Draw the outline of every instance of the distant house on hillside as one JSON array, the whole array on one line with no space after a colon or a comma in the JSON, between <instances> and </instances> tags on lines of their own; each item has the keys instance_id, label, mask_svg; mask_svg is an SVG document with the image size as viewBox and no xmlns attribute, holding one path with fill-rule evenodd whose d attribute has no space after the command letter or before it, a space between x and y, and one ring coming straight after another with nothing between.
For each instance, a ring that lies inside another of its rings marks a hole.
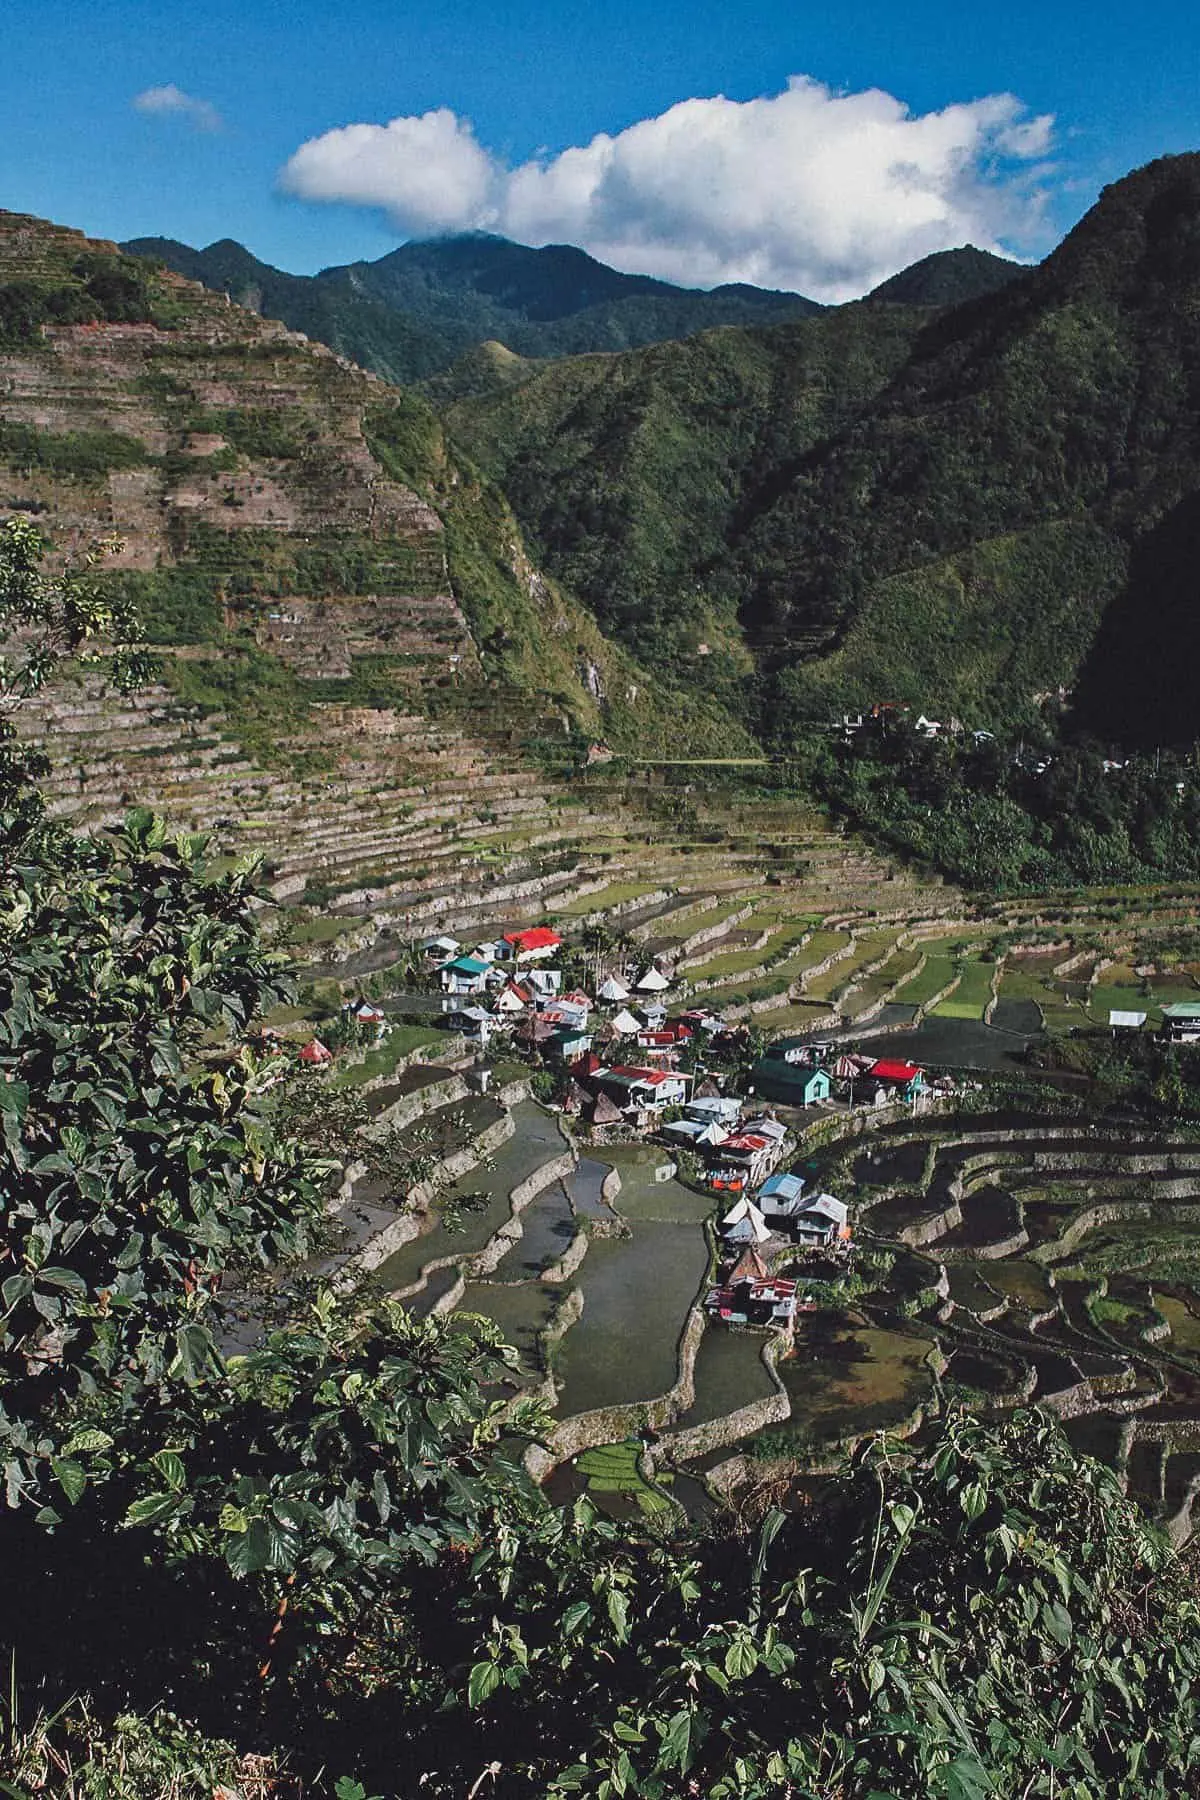
<instances>
[{"instance_id":1,"label":"distant house on hillside","mask_svg":"<svg viewBox=\"0 0 1200 1800\"><path fill-rule=\"evenodd\" d=\"M552 955L562 944L561 936L549 928L542 926L504 934L504 943L508 948L508 953L519 963L543 960Z\"/></svg>"},{"instance_id":2,"label":"distant house on hillside","mask_svg":"<svg viewBox=\"0 0 1200 1800\"><path fill-rule=\"evenodd\" d=\"M746 1245L760 1245L768 1240L771 1234L761 1211L752 1201L744 1197L737 1201L731 1210L721 1220L718 1228L721 1236L727 1244Z\"/></svg>"},{"instance_id":3,"label":"distant house on hillside","mask_svg":"<svg viewBox=\"0 0 1200 1800\"><path fill-rule=\"evenodd\" d=\"M299 1053L299 1060L306 1065L315 1067L326 1066L332 1063L333 1055L329 1048L318 1039L314 1037L303 1046Z\"/></svg>"},{"instance_id":4,"label":"distant house on hillside","mask_svg":"<svg viewBox=\"0 0 1200 1800\"><path fill-rule=\"evenodd\" d=\"M1160 1030L1161 1036L1169 1042L1190 1043L1200 1041L1200 1003L1183 1002L1165 1005L1162 1009L1163 1018Z\"/></svg>"},{"instance_id":5,"label":"distant house on hillside","mask_svg":"<svg viewBox=\"0 0 1200 1800\"><path fill-rule=\"evenodd\" d=\"M848 1207L832 1195L822 1193L792 1214L780 1226L794 1241L818 1247L849 1240L851 1233L848 1221Z\"/></svg>"},{"instance_id":6,"label":"distant house on hillside","mask_svg":"<svg viewBox=\"0 0 1200 1800\"><path fill-rule=\"evenodd\" d=\"M524 1014L533 1003L533 994L530 988L511 980L497 995L493 1003L494 1012L512 1017Z\"/></svg>"},{"instance_id":7,"label":"distant house on hillside","mask_svg":"<svg viewBox=\"0 0 1200 1800\"><path fill-rule=\"evenodd\" d=\"M472 995L482 993L486 988L491 965L486 961L472 956L459 956L442 966L439 973L442 987L446 993Z\"/></svg>"},{"instance_id":8,"label":"distant house on hillside","mask_svg":"<svg viewBox=\"0 0 1200 1800\"><path fill-rule=\"evenodd\" d=\"M928 1088L924 1071L921 1067L904 1061L889 1059L881 1059L872 1064L868 1072L870 1079L885 1086L896 1099L912 1104ZM1200 1008L1197 1008L1197 1016L1200 1021Z\"/></svg>"},{"instance_id":9,"label":"distant house on hillside","mask_svg":"<svg viewBox=\"0 0 1200 1800\"><path fill-rule=\"evenodd\" d=\"M770 1058L763 1059L752 1067L749 1079L755 1095L787 1105L805 1107L823 1103L831 1098L832 1082L830 1074L824 1069Z\"/></svg>"},{"instance_id":10,"label":"distant house on hillside","mask_svg":"<svg viewBox=\"0 0 1200 1800\"><path fill-rule=\"evenodd\" d=\"M775 1229L784 1229L787 1221L803 1208L805 1203L803 1197L806 1183L803 1177L793 1173L775 1173L764 1182L757 1195L757 1203L766 1221Z\"/></svg>"},{"instance_id":11,"label":"distant house on hillside","mask_svg":"<svg viewBox=\"0 0 1200 1800\"><path fill-rule=\"evenodd\" d=\"M653 963L643 974L636 984L637 990L644 993L653 992L662 992L670 986L670 980Z\"/></svg>"},{"instance_id":12,"label":"distant house on hillside","mask_svg":"<svg viewBox=\"0 0 1200 1800\"><path fill-rule=\"evenodd\" d=\"M483 1046L487 1045L499 1027L499 1023L489 1011L479 1006L469 1006L450 1010L443 1015L444 1021L450 1028L457 1031L466 1038Z\"/></svg>"},{"instance_id":13,"label":"distant house on hillside","mask_svg":"<svg viewBox=\"0 0 1200 1800\"><path fill-rule=\"evenodd\" d=\"M687 1096L688 1078L675 1072L630 1066L615 1066L601 1072L594 1080L625 1112L656 1112L683 1103Z\"/></svg>"},{"instance_id":14,"label":"distant house on hillside","mask_svg":"<svg viewBox=\"0 0 1200 1800\"><path fill-rule=\"evenodd\" d=\"M609 974L597 989L597 998L602 1002L619 1004L627 1000L630 992L628 984L615 974Z\"/></svg>"}]
</instances>

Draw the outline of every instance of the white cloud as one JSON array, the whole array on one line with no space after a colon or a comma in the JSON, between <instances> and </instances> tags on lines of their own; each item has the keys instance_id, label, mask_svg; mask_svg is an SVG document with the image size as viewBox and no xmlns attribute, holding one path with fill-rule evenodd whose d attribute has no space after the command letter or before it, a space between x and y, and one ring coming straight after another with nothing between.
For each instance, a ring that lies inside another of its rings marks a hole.
<instances>
[{"instance_id":1,"label":"white cloud","mask_svg":"<svg viewBox=\"0 0 1200 1800\"><path fill-rule=\"evenodd\" d=\"M405 236L485 228L530 244L579 244L608 264L700 287L736 280L795 290L829 302L856 296L903 266L933 251L971 242L991 250L1029 246L1040 237L1053 118L1033 115L1011 94L992 95L921 115L879 88L843 95L806 76L795 76L782 93L745 102L718 97L688 99L613 136L601 133L586 144L510 167L479 143L470 124L444 108L380 125L352 124L304 142L281 171L281 187L302 199L379 207Z\"/></svg>"},{"instance_id":2,"label":"white cloud","mask_svg":"<svg viewBox=\"0 0 1200 1800\"><path fill-rule=\"evenodd\" d=\"M149 88L136 95L131 103L134 109L148 115L181 117L200 131L215 132L222 128L223 121L216 107L209 102L189 95L174 83Z\"/></svg>"}]
</instances>

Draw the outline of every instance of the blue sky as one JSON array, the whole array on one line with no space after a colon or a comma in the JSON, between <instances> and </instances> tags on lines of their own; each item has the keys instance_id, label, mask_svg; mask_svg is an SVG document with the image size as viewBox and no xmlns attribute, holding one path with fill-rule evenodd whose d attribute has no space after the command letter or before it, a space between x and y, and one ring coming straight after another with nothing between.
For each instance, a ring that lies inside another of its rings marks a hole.
<instances>
[{"instance_id":1,"label":"blue sky","mask_svg":"<svg viewBox=\"0 0 1200 1800\"><path fill-rule=\"evenodd\" d=\"M113 237L161 233L199 244L234 235L265 259L299 271L386 251L410 231L484 226L531 238L573 235L601 255L678 279L784 279L837 297L911 251L957 230L1035 255L1086 209L1103 183L1157 154L1200 146L1200 9L1174 1L1143 6L1012 0L1003 9L936 0L715 4L713 0L432 1L411 7L371 0L205 1L101 0L101 4L8 2L5 37L22 50L0 62L3 169L0 204ZM442 122L357 145L349 173L341 127L425 116L437 108ZM184 110L136 111L134 97L168 85L216 110L222 124ZM689 99L779 100L797 75L816 83L772 108L670 111ZM871 149L882 131L895 134L884 160L914 165L895 224L898 190ZM598 132L617 142L578 168L562 151L587 146ZM1007 93L1024 108L1003 116L979 103ZM292 195L279 191L279 171L306 145L291 171ZM872 89L891 100L834 106ZM932 123L905 131L904 115Z\"/></svg>"}]
</instances>

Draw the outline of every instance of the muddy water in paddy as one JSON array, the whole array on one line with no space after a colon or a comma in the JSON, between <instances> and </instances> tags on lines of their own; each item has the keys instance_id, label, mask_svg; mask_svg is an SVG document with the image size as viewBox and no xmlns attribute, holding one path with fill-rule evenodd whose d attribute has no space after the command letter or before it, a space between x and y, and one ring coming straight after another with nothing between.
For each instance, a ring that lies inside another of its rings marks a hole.
<instances>
[{"instance_id":1,"label":"muddy water in paddy","mask_svg":"<svg viewBox=\"0 0 1200 1800\"><path fill-rule=\"evenodd\" d=\"M693 1406L678 1419L675 1428L684 1429L724 1417L741 1407L773 1394L776 1390L761 1359L766 1339L758 1334L731 1331L719 1326L706 1327L698 1350L695 1367L695 1400Z\"/></svg>"},{"instance_id":2,"label":"muddy water in paddy","mask_svg":"<svg viewBox=\"0 0 1200 1800\"><path fill-rule=\"evenodd\" d=\"M389 1257L376 1272L376 1277L388 1290L397 1291L418 1281L423 1265L437 1257L469 1254L482 1248L510 1215L510 1191L549 1159L564 1152L566 1147L554 1119L529 1100L513 1109L514 1134L493 1153L490 1168L481 1163L445 1191L449 1197L482 1193L488 1196L484 1210L463 1214L461 1231L446 1231L438 1205L432 1209L429 1229Z\"/></svg>"},{"instance_id":3,"label":"muddy water in paddy","mask_svg":"<svg viewBox=\"0 0 1200 1800\"><path fill-rule=\"evenodd\" d=\"M582 1156L566 1183L574 1211L579 1217L612 1219L612 1210L602 1197L603 1183L609 1172L610 1164Z\"/></svg>"},{"instance_id":4,"label":"muddy water in paddy","mask_svg":"<svg viewBox=\"0 0 1200 1800\"><path fill-rule=\"evenodd\" d=\"M852 1315L816 1315L802 1323L796 1334L796 1356L779 1361L778 1370L792 1405L792 1420L781 1430L798 1427L817 1439L894 1426L902 1422L933 1390L933 1377L926 1360L932 1344L928 1338L879 1326Z\"/></svg>"},{"instance_id":5,"label":"muddy water in paddy","mask_svg":"<svg viewBox=\"0 0 1200 1800\"><path fill-rule=\"evenodd\" d=\"M456 1310L482 1314L495 1322L508 1342L520 1352L522 1377L529 1380L541 1372L537 1339L550 1323L563 1297L561 1290L534 1282L517 1285L486 1282L468 1283Z\"/></svg>"},{"instance_id":6,"label":"muddy water in paddy","mask_svg":"<svg viewBox=\"0 0 1200 1800\"><path fill-rule=\"evenodd\" d=\"M556 1182L533 1200L521 1213L522 1236L496 1266L493 1279L503 1282L521 1282L533 1278L565 1254L578 1229L566 1188L561 1182Z\"/></svg>"},{"instance_id":7,"label":"muddy water in paddy","mask_svg":"<svg viewBox=\"0 0 1200 1800\"><path fill-rule=\"evenodd\" d=\"M660 1220L638 1220L631 1237L593 1240L576 1279L585 1299L581 1317L562 1341L558 1369L562 1385L557 1411L562 1418L597 1407L652 1399L670 1390L677 1377L677 1343L688 1311L697 1294L709 1258L705 1238L694 1224Z\"/></svg>"}]
</instances>

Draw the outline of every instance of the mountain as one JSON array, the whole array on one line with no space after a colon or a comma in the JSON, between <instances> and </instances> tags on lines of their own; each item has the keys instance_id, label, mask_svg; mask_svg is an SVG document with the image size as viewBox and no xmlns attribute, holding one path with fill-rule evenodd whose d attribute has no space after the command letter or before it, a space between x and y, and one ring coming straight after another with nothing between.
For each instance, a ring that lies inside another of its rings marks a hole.
<instances>
[{"instance_id":1,"label":"mountain","mask_svg":"<svg viewBox=\"0 0 1200 1800\"><path fill-rule=\"evenodd\" d=\"M263 263L230 239L198 251L168 238L139 238L122 246L127 253L152 258L266 316L277 317L391 381L417 382L448 367L459 355L485 340L500 341L521 356L542 357L633 348L723 325L775 321L821 311L817 304L798 295L733 284L708 292L615 271L573 246L526 247L485 233L406 244L379 259L325 269L314 277L292 276Z\"/></svg>"},{"instance_id":2,"label":"mountain","mask_svg":"<svg viewBox=\"0 0 1200 1800\"><path fill-rule=\"evenodd\" d=\"M6 391L0 430L0 512L23 512L41 522L61 560L115 534L122 548L102 561L97 580L133 591L178 691L195 691L204 665L257 753L271 756L274 736L288 736L288 708L307 715L313 704L379 698L411 706L478 694L481 707L523 718L633 742L696 708L650 689L628 653L608 643L585 612L531 562L504 498L448 441L430 407L286 329L170 271L41 220L0 212L0 378Z\"/></svg>"},{"instance_id":3,"label":"mountain","mask_svg":"<svg viewBox=\"0 0 1200 1800\"><path fill-rule=\"evenodd\" d=\"M1163 158L1112 186L1044 265L1010 274L999 288L943 310L870 300L782 326L724 331L595 363L582 358L529 368L501 390L452 400L443 411L448 429L505 488L539 552L609 629L662 669L686 665L704 687L741 700L764 734L786 743L800 726L882 697L985 724L1032 722L1046 693L1072 690L1076 723L1111 739L1188 741L1200 734L1200 705L1172 673L1200 640L1189 576L1200 516L1200 155Z\"/></svg>"},{"instance_id":4,"label":"mountain","mask_svg":"<svg viewBox=\"0 0 1200 1800\"><path fill-rule=\"evenodd\" d=\"M288 274L261 262L233 240L224 239L199 252L171 239L142 238L123 246L127 253L152 259L263 316L278 319L387 380L402 383L418 381L443 369L459 355L464 345L460 335L419 320L345 284Z\"/></svg>"},{"instance_id":5,"label":"mountain","mask_svg":"<svg viewBox=\"0 0 1200 1800\"><path fill-rule=\"evenodd\" d=\"M970 245L951 250L936 252L895 274L870 292L868 300L941 307L959 304L997 290L1022 274L1022 265Z\"/></svg>"}]
</instances>

